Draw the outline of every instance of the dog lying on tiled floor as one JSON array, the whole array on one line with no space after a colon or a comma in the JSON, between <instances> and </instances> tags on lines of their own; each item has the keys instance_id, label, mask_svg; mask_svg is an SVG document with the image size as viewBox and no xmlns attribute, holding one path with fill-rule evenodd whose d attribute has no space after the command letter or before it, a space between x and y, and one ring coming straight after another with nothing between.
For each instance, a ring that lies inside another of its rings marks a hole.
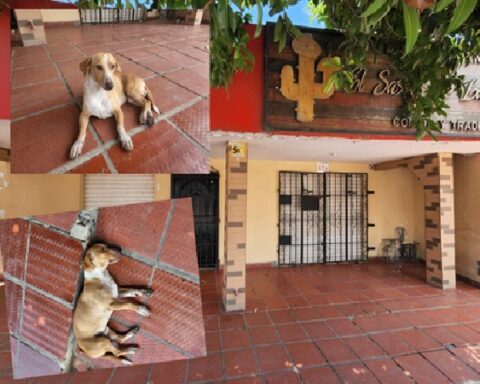
<instances>
[{"instance_id":1,"label":"dog lying on tiled floor","mask_svg":"<svg viewBox=\"0 0 480 384\"><path fill-rule=\"evenodd\" d=\"M114 116L117 123L117 130L122 147L128 151L133 150L133 142L125 130L123 114L121 107L127 101L142 108L140 119L140 124L153 125L154 121L153 112L159 113L159 109L155 105L152 94L143 79L135 75L121 72L120 65L111 53L98 53L80 62L80 68L85 77L83 96L83 105L79 120L80 131L77 139L72 146L70 153L72 159L80 155L84 145L89 118L93 116L103 119Z\"/></svg>"},{"instance_id":2,"label":"dog lying on tiled floor","mask_svg":"<svg viewBox=\"0 0 480 384\"><path fill-rule=\"evenodd\" d=\"M93 358L104 357L118 359L125 364L132 364L126 357L133 354L138 350L138 346L122 346L121 344L130 339L139 331L139 327L134 327L124 334L120 334L109 327L108 323L113 312L119 310L132 310L143 316L148 316L150 312L146 306L121 299L126 298L143 296L148 297L152 295L152 290L147 288L140 289L124 288L118 287L108 270L108 266L119 261L120 256L117 252L103 244L95 244L87 250L84 260L84 279L83 290L74 311L73 322L75 338L80 349L88 356Z\"/></svg>"}]
</instances>

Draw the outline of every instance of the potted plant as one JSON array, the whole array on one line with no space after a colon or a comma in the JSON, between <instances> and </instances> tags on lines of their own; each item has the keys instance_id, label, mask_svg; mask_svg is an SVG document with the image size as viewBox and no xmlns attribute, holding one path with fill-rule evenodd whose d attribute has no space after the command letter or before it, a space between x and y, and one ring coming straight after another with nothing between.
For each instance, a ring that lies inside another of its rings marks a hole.
<instances>
[{"instance_id":1,"label":"potted plant","mask_svg":"<svg viewBox=\"0 0 480 384\"><path fill-rule=\"evenodd\" d=\"M182 21L187 24L192 25L200 25L202 21L204 12L210 5L211 1L205 0L154 0L152 6L153 7L166 12L161 12L161 17L164 17L168 19L174 19L178 21Z\"/></svg>"}]
</instances>

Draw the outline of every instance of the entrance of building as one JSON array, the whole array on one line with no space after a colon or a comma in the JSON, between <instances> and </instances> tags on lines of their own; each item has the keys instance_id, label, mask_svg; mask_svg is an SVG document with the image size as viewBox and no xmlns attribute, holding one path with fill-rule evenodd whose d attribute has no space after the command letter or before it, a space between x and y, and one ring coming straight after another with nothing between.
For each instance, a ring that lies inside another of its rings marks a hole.
<instances>
[{"instance_id":1,"label":"entrance of building","mask_svg":"<svg viewBox=\"0 0 480 384\"><path fill-rule=\"evenodd\" d=\"M218 234L219 218L219 174L213 172L209 174L196 174L190 175L184 174L172 175L171 194L171 198L177 198L192 197L196 244L199 268L217 268L219 261L218 248L219 238Z\"/></svg>"},{"instance_id":2,"label":"entrance of building","mask_svg":"<svg viewBox=\"0 0 480 384\"><path fill-rule=\"evenodd\" d=\"M368 254L368 173L310 173L281 171L279 179L279 234L278 261L279 265L325 263L356 261L367 261Z\"/></svg>"}]
</instances>

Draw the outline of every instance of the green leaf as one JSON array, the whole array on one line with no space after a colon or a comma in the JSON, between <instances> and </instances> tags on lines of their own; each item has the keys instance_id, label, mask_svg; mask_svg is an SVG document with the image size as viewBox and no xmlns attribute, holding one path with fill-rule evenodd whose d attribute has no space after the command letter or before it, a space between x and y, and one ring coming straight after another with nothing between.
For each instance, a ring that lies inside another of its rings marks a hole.
<instances>
[{"instance_id":1,"label":"green leaf","mask_svg":"<svg viewBox=\"0 0 480 384\"><path fill-rule=\"evenodd\" d=\"M340 58L335 56L335 57L328 58L328 59L323 62L323 64L325 67L329 67L338 68L341 66L341 62Z\"/></svg>"},{"instance_id":2,"label":"green leaf","mask_svg":"<svg viewBox=\"0 0 480 384\"><path fill-rule=\"evenodd\" d=\"M278 42L280 37L281 31L283 24L281 21L281 15L277 20L277 21L274 28L274 36L273 40L274 42Z\"/></svg>"},{"instance_id":3,"label":"green leaf","mask_svg":"<svg viewBox=\"0 0 480 384\"><path fill-rule=\"evenodd\" d=\"M255 38L259 37L262 31L262 27L263 11L263 5L261 0L257 0L257 22L256 29L254 34L254 38Z\"/></svg>"},{"instance_id":4,"label":"green leaf","mask_svg":"<svg viewBox=\"0 0 480 384\"><path fill-rule=\"evenodd\" d=\"M454 11L454 13L446 32L448 34L454 31L464 23L468 18L476 7L478 0L458 0L457 5Z\"/></svg>"},{"instance_id":5,"label":"green leaf","mask_svg":"<svg viewBox=\"0 0 480 384\"><path fill-rule=\"evenodd\" d=\"M438 1L434 8L434 12L436 13L441 11L450 5L455 0L442 0Z\"/></svg>"},{"instance_id":6,"label":"green leaf","mask_svg":"<svg viewBox=\"0 0 480 384\"><path fill-rule=\"evenodd\" d=\"M417 40L419 34L420 24L420 19L416 9L410 7L403 2L404 25L405 25L406 40L405 55L407 55L413 48Z\"/></svg>"},{"instance_id":7,"label":"green leaf","mask_svg":"<svg viewBox=\"0 0 480 384\"><path fill-rule=\"evenodd\" d=\"M387 0L374 0L369 6L361 15L361 17L367 17L373 14L379 10L383 5L387 3Z\"/></svg>"}]
</instances>

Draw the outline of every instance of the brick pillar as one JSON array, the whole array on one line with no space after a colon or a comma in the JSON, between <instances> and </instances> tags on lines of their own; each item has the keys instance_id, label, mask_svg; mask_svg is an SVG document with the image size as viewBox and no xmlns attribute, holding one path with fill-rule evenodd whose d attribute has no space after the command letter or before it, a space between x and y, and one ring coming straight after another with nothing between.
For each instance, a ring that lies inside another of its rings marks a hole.
<instances>
[{"instance_id":1,"label":"brick pillar","mask_svg":"<svg viewBox=\"0 0 480 384\"><path fill-rule=\"evenodd\" d=\"M423 184L424 192L425 231L427 282L443 289L455 288L456 284L455 263L455 237L453 171L453 156L450 152L421 156L397 161L387 162L374 167L379 170L400 167L409 168Z\"/></svg>"},{"instance_id":2,"label":"brick pillar","mask_svg":"<svg viewBox=\"0 0 480 384\"><path fill-rule=\"evenodd\" d=\"M246 262L246 229L247 189L247 147L246 143L228 142L226 150L226 190L225 223L225 244L224 267L224 289L223 294L225 311L245 310L246 306L245 290L246 282L245 270Z\"/></svg>"}]
</instances>

